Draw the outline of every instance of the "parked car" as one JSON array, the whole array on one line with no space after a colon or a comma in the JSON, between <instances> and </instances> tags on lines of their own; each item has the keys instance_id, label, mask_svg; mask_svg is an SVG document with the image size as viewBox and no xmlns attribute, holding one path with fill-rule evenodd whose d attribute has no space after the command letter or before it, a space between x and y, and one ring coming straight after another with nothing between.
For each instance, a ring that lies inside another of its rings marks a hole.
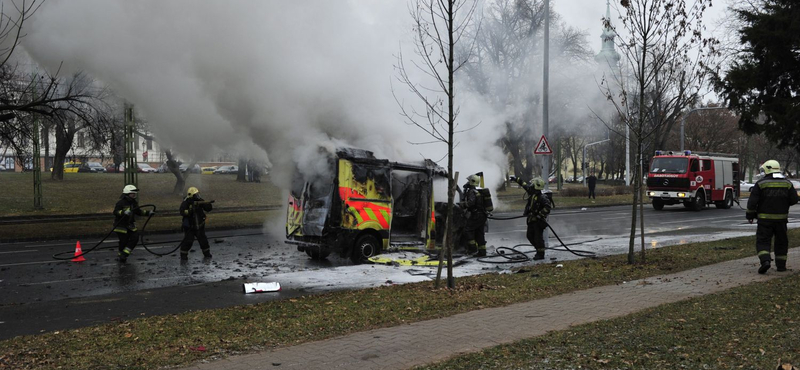
<instances>
[{"instance_id":1,"label":"parked car","mask_svg":"<svg viewBox=\"0 0 800 370\"><path fill-rule=\"evenodd\" d=\"M216 167L210 166L212 167L202 167L201 169L201 173L204 174L213 174L217 167Z\"/></svg>"},{"instance_id":2,"label":"parked car","mask_svg":"<svg viewBox=\"0 0 800 370\"><path fill-rule=\"evenodd\" d=\"M78 172L99 173L105 173L106 169L98 162L86 162L79 167Z\"/></svg>"},{"instance_id":3,"label":"parked car","mask_svg":"<svg viewBox=\"0 0 800 370\"><path fill-rule=\"evenodd\" d=\"M216 174L234 174L238 173L238 166L234 165L227 165L225 166L221 166L216 169L213 173Z\"/></svg>"},{"instance_id":4,"label":"parked car","mask_svg":"<svg viewBox=\"0 0 800 370\"><path fill-rule=\"evenodd\" d=\"M115 173L119 172L120 173L124 172L125 167L124 164L120 164L118 170L113 163L111 163L105 167L107 173Z\"/></svg>"},{"instance_id":5,"label":"parked car","mask_svg":"<svg viewBox=\"0 0 800 370\"><path fill-rule=\"evenodd\" d=\"M146 163L137 163L138 168L137 172L144 173L155 173L157 170L153 167Z\"/></svg>"},{"instance_id":6,"label":"parked car","mask_svg":"<svg viewBox=\"0 0 800 370\"><path fill-rule=\"evenodd\" d=\"M796 180L790 180L796 192L797 190L798 194L799 196L800 194L800 181Z\"/></svg>"},{"instance_id":7,"label":"parked car","mask_svg":"<svg viewBox=\"0 0 800 370\"><path fill-rule=\"evenodd\" d=\"M740 191L743 192L751 192L754 185L753 183L750 183L743 180L741 180L740 183Z\"/></svg>"},{"instance_id":8,"label":"parked car","mask_svg":"<svg viewBox=\"0 0 800 370\"><path fill-rule=\"evenodd\" d=\"M201 171L202 171L200 166L196 164L190 169L189 168L187 164L181 164L179 167L180 171L183 172L187 172L187 168L189 173L201 173Z\"/></svg>"}]
</instances>

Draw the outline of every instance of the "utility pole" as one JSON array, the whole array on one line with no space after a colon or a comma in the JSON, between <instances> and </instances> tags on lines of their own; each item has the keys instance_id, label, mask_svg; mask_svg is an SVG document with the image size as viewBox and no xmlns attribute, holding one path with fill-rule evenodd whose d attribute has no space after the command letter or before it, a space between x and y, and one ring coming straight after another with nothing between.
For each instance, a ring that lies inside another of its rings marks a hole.
<instances>
[{"instance_id":1,"label":"utility pole","mask_svg":"<svg viewBox=\"0 0 800 370\"><path fill-rule=\"evenodd\" d=\"M548 94L549 90L549 29L550 13L549 0L544 0L544 11L545 15L544 22L544 27L543 78L543 90L542 109L543 137L546 138L549 134L549 98ZM544 182L544 189L549 191L549 173L550 165L548 156L543 156L542 175ZM549 232L546 228L543 233L543 238L545 243L545 247L549 247Z\"/></svg>"},{"instance_id":2,"label":"utility pole","mask_svg":"<svg viewBox=\"0 0 800 370\"><path fill-rule=\"evenodd\" d=\"M549 25L550 13L549 0L544 0L544 28L543 75L542 115L543 131L545 138L549 135L549 95L548 97L549 89ZM542 168L542 177L545 182L545 189L549 189L549 157L544 157Z\"/></svg>"},{"instance_id":3,"label":"utility pole","mask_svg":"<svg viewBox=\"0 0 800 370\"><path fill-rule=\"evenodd\" d=\"M125 167L124 172L124 185L135 185L138 189L138 176L137 172L138 168L136 156L135 143L134 144L135 136L135 126L133 104L124 104L125 130L125 154L124 163Z\"/></svg>"}]
</instances>

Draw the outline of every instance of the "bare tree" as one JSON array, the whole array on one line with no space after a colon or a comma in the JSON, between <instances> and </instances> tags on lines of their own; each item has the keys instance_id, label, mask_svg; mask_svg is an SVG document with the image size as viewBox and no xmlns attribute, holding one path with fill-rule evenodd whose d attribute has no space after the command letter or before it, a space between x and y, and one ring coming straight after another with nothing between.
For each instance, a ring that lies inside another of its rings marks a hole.
<instances>
[{"instance_id":1,"label":"bare tree","mask_svg":"<svg viewBox=\"0 0 800 370\"><path fill-rule=\"evenodd\" d=\"M470 32L476 40L475 49L468 49L463 53L474 52L474 57L469 59L463 70L467 77L468 88L478 93L499 112L519 112L510 114L504 126L506 132L499 143L512 158L511 165L516 175L522 178L531 178L540 166L539 160L554 160L553 156L534 157L533 153L539 138L534 128L539 116L535 113L541 98L541 90L536 86L543 59L540 44L544 15L544 0L498 0L489 2L480 26L474 25ZM573 114L559 114L563 112L574 112L575 92L580 84L574 82L580 77L574 75L572 66L590 63L592 54L587 45L585 33L565 26L558 19L558 15L550 13L554 30L551 42L553 52L550 56L553 62L563 67L554 71L553 77L559 87L551 93L551 106L567 108L554 110L554 119L562 123L551 132L551 144L568 135L567 127L574 127L586 121L578 122Z\"/></svg>"},{"instance_id":2,"label":"bare tree","mask_svg":"<svg viewBox=\"0 0 800 370\"><path fill-rule=\"evenodd\" d=\"M453 163L454 136L457 127L458 109L456 105L455 74L469 60L470 52L462 53L456 58L456 47L464 40L465 34L473 19L478 1L470 0L418 0L409 8L414 24L413 29L415 33L415 50L419 61L413 61L411 65L432 79L432 85L417 81L412 78L401 50L397 58L396 72L398 80L405 85L422 103L424 110L408 109L398 98L397 101L403 115L409 124L416 126L432 137L436 142L447 144L448 198L445 232L445 251L447 258L447 280L448 288L455 288L452 266L453 239L452 235L454 198L457 185L454 178Z\"/></svg>"},{"instance_id":3,"label":"bare tree","mask_svg":"<svg viewBox=\"0 0 800 370\"><path fill-rule=\"evenodd\" d=\"M33 136L33 115L37 115L46 121L45 126L56 128L56 157L60 155L62 160L65 152L63 145L70 144L74 135L76 122L91 122L98 99L98 92L91 88L82 74L76 74L66 82L58 76L58 69L53 73L23 70L19 63L11 63L14 52L24 36L22 32L23 26L41 5L43 1L31 0L18 0L20 1L3 2L0 8L0 63L0 119L3 123L0 133L0 140L8 143L20 157L30 149ZM63 161L56 158L52 177L56 179L63 179Z\"/></svg>"},{"instance_id":4,"label":"bare tree","mask_svg":"<svg viewBox=\"0 0 800 370\"><path fill-rule=\"evenodd\" d=\"M628 259L628 263L636 263L634 250L638 204L641 235L641 260L645 261L644 227L642 196L642 167L646 160L644 152L647 146L663 145L664 132L668 132L683 110L698 102L699 92L706 76L704 67L716 55L715 40L703 37L702 16L710 0L696 0L689 6L684 0L626 0L622 2L621 16L624 36L615 31L622 55L623 71L604 80L601 84L601 88L618 113L622 122L630 128L631 142L635 157L633 174L634 189ZM610 19L605 19L606 26L611 28Z\"/></svg>"}]
</instances>

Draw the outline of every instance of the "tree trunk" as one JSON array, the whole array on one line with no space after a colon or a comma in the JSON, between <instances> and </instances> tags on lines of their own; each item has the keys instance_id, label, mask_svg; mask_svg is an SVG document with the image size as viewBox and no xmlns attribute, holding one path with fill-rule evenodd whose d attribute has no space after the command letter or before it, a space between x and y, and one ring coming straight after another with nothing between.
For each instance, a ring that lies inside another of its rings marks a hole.
<instances>
[{"instance_id":1,"label":"tree trunk","mask_svg":"<svg viewBox=\"0 0 800 370\"><path fill-rule=\"evenodd\" d=\"M178 163L174 159L174 157L170 150L166 150L165 154L167 157L167 167L170 172L176 177L176 182L172 191L174 195L184 196L184 189L186 181L186 178L183 173L180 172L180 168ZM187 167L187 178L189 171Z\"/></svg>"},{"instance_id":2,"label":"tree trunk","mask_svg":"<svg viewBox=\"0 0 800 370\"><path fill-rule=\"evenodd\" d=\"M63 180L64 176L64 167L63 165L66 159L67 154L71 148L76 130L74 125L66 123L56 123L55 132L55 142L56 146L54 156L54 162L53 171L51 174L51 179L56 180Z\"/></svg>"},{"instance_id":3,"label":"tree trunk","mask_svg":"<svg viewBox=\"0 0 800 370\"><path fill-rule=\"evenodd\" d=\"M241 157L238 161L238 170L236 180L238 182L245 182L247 181L246 172L247 160Z\"/></svg>"}]
</instances>

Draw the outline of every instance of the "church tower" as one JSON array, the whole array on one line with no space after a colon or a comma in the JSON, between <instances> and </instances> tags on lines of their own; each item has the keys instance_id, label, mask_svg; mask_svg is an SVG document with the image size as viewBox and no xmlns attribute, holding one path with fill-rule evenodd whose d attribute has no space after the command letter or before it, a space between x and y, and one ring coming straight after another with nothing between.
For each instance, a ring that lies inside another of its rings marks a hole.
<instances>
[{"instance_id":1,"label":"church tower","mask_svg":"<svg viewBox=\"0 0 800 370\"><path fill-rule=\"evenodd\" d=\"M605 18L609 24L605 26L601 35L602 47L600 52L595 57L595 61L600 64L601 69L609 68L615 70L618 68L618 64L621 57L615 49L614 41L615 37L615 33L610 26L610 5L609 0L607 0L607 9Z\"/></svg>"}]
</instances>

